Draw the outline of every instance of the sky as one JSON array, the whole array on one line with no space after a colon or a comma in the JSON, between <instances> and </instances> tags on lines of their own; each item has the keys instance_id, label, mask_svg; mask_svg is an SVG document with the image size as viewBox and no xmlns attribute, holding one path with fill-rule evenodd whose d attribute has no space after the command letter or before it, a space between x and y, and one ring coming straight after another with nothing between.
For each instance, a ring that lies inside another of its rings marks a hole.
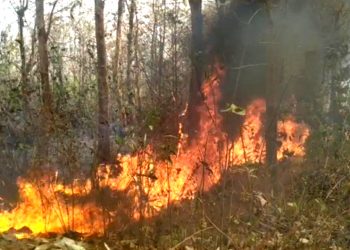
<instances>
[{"instance_id":1,"label":"sky","mask_svg":"<svg viewBox=\"0 0 350 250\"><path fill-rule=\"evenodd\" d=\"M0 0L0 8L2 17L0 21L0 31L1 31L10 27L12 35L17 33L17 17L15 11L16 5L18 5L21 0ZM26 21L30 21L34 20L34 10L35 0L29 0L29 9L26 13ZM116 12L117 7L115 7L117 1L113 0L107 0L105 8L107 15L112 13L112 11ZM81 0L83 8L88 11L92 11L94 6L94 0ZM64 6L67 6L75 0L59 0L55 10L58 10ZM49 13L51 10L50 6L45 5L45 13ZM49 3L54 1L52 0L44 0ZM143 1L145 0L140 0Z\"/></svg>"},{"instance_id":2,"label":"sky","mask_svg":"<svg viewBox=\"0 0 350 250\"><path fill-rule=\"evenodd\" d=\"M15 11L16 5L19 5L20 0L0 0L1 19L0 20L0 32L10 27L11 35L17 35L17 19ZM117 9L117 0L105 0L105 14L107 20L113 18L112 14L116 13ZM145 14L151 9L146 7L154 0L137 0L138 5L141 6L138 9L140 15ZM87 10L87 12L93 14L94 0L81 0L82 4L82 8ZM34 8L35 0L29 0L30 6L28 12L27 10L26 16L28 21L34 20ZM59 0L55 10L59 10L61 6L62 7L68 5L77 0ZM203 0L204 6L211 3L215 2L215 0ZM45 5L45 12L50 13L50 6ZM179 0L179 3L184 3L188 6L187 0ZM54 1L52 0L44 0L49 3Z\"/></svg>"},{"instance_id":3,"label":"sky","mask_svg":"<svg viewBox=\"0 0 350 250\"><path fill-rule=\"evenodd\" d=\"M11 5L10 0L0 0L1 17L0 24L0 31L4 30L7 26L12 25L16 25L16 15L12 6Z\"/></svg>"}]
</instances>

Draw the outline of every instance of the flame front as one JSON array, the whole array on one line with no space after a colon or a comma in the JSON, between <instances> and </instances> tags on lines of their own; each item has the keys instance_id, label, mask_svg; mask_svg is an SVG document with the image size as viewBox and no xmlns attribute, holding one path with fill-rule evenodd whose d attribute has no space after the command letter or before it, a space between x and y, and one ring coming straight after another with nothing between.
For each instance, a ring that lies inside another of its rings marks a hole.
<instances>
[{"instance_id":1,"label":"flame front","mask_svg":"<svg viewBox=\"0 0 350 250\"><path fill-rule=\"evenodd\" d=\"M264 100L260 99L255 100L247 107L245 119L236 140L230 141L227 135L222 129L222 117L219 112L218 103L221 98L220 87L220 81L224 75L224 71L220 67L216 67L213 74L203 85L203 94L205 99L198 109L200 115L199 126L199 131L196 137L189 143L182 131L182 124L179 125L179 138L177 154L172 156L171 161L165 162L154 161L154 153L151 146L133 155L118 155L117 159L120 164L121 172L117 175L113 174L113 166L104 166L99 168L97 174L100 186L125 193L133 202L132 213L135 220L141 217L152 217L168 206L184 199L192 199L199 192L205 191L220 181L222 173L227 167L247 163L257 163L264 162L265 156L265 148L263 118L266 109ZM17 230L27 226L34 234L49 232L62 233L69 230L73 230L85 234L102 234L106 226L103 211L93 200L81 202L81 197L88 196L92 190L90 181L76 181L67 187L47 177L35 185L30 181L22 179L18 180L20 200L13 210L0 213L0 231L3 232L13 228ZM278 159L283 159L286 155L305 156L304 144L310 132L305 124L295 122L292 117L278 122L278 130L280 145L278 152Z\"/></svg>"},{"instance_id":2,"label":"flame front","mask_svg":"<svg viewBox=\"0 0 350 250\"><path fill-rule=\"evenodd\" d=\"M88 188L84 191L90 192L90 186L73 185L70 187L65 187L61 184L54 184L46 178L42 181L35 184L23 179L19 178L17 182L20 196L20 201L14 209L9 212L5 211L0 214L0 231L3 232L12 228L16 230L20 230L24 228L29 228L32 233L35 234L50 232L63 233L74 229L82 233L90 234L93 233L101 234L103 229L102 221L95 218L101 218L102 212L93 203L79 204L72 206L72 203L67 203L64 199L64 195L72 196L77 193L83 195L82 188Z\"/></svg>"}]
</instances>

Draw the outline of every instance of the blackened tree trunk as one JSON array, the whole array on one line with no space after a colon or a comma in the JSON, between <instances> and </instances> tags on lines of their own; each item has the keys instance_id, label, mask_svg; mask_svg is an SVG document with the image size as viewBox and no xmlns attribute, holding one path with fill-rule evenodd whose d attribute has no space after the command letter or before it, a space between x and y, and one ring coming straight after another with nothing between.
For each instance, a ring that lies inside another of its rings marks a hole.
<instances>
[{"instance_id":1,"label":"blackened tree trunk","mask_svg":"<svg viewBox=\"0 0 350 250\"><path fill-rule=\"evenodd\" d=\"M280 80L280 66L278 62L277 56L272 48L269 53L269 63L267 75L266 90L266 124L265 122L266 129L265 133L266 145L266 164L271 167L274 168L277 161L277 125L278 101L277 99L278 87Z\"/></svg>"},{"instance_id":2,"label":"blackened tree trunk","mask_svg":"<svg viewBox=\"0 0 350 250\"><path fill-rule=\"evenodd\" d=\"M49 77L49 61L47 44L48 40L49 29L46 31L44 16L44 0L36 0L36 18L38 42L38 47L39 59L38 66L40 74L40 78L42 91L42 101L43 103L41 113L40 135L40 139L38 145L38 156L40 160L46 161L48 158L48 150L50 134L52 129L53 123L53 96L50 84ZM50 22L49 28L51 24Z\"/></svg>"},{"instance_id":3,"label":"blackened tree trunk","mask_svg":"<svg viewBox=\"0 0 350 250\"><path fill-rule=\"evenodd\" d=\"M277 132L278 110L278 93L280 83L282 79L282 62L279 51L278 44L276 43L276 39L273 24L270 13L268 13L269 17L268 38L270 42L267 49L268 61L268 65L266 81L266 120L265 124L266 130L265 129L266 151L266 163L271 169L273 177L275 175L277 159L277 152L278 148L277 141ZM269 5L267 11L270 12Z\"/></svg>"},{"instance_id":4,"label":"blackened tree trunk","mask_svg":"<svg viewBox=\"0 0 350 250\"><path fill-rule=\"evenodd\" d=\"M186 128L187 132L191 137L195 136L198 125L198 113L196 112L196 108L202 99L201 94L201 86L203 79L203 27L202 4L202 0L190 0L191 16L192 38L191 58L192 64L192 71L190 87L190 91L188 107L188 123Z\"/></svg>"},{"instance_id":5,"label":"blackened tree trunk","mask_svg":"<svg viewBox=\"0 0 350 250\"><path fill-rule=\"evenodd\" d=\"M106 54L105 36L104 25L104 0L95 0L95 33L96 37L97 59L97 71L98 93L98 136L97 155L97 159L98 163L107 163L111 160L110 143L109 115L109 99L107 79Z\"/></svg>"}]
</instances>

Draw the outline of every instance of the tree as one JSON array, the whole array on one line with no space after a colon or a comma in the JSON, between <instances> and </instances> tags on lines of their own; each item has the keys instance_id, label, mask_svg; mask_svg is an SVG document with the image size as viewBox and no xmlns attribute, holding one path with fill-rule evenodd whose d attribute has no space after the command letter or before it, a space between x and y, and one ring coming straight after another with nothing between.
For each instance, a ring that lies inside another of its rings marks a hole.
<instances>
[{"instance_id":1,"label":"tree","mask_svg":"<svg viewBox=\"0 0 350 250\"><path fill-rule=\"evenodd\" d=\"M203 79L203 27L202 4L202 0L190 0L191 15L192 41L191 56L192 66L192 70L190 88L189 102L188 107L188 124L186 129L190 136L194 136L195 134L198 117L196 110L197 105L201 102L201 86Z\"/></svg>"},{"instance_id":2,"label":"tree","mask_svg":"<svg viewBox=\"0 0 350 250\"><path fill-rule=\"evenodd\" d=\"M109 99L107 79L106 54L105 34L104 27L104 0L95 0L95 33L96 37L97 59L97 71L98 93L98 136L97 155L97 159L99 163L106 163L111 160L110 143L109 115L108 104L109 106Z\"/></svg>"},{"instance_id":3,"label":"tree","mask_svg":"<svg viewBox=\"0 0 350 250\"><path fill-rule=\"evenodd\" d=\"M38 64L40 75L40 79L42 91L42 99L41 122L40 126L41 130L41 136L38 147L38 156L43 159L47 159L48 155L48 146L53 123L53 96L50 84L49 75L49 67L48 44L48 39L52 23L52 19L53 13L57 0L54 2L49 21L47 29L46 28L44 16L44 0L36 0L36 19L38 42L38 46L39 60Z\"/></svg>"},{"instance_id":4,"label":"tree","mask_svg":"<svg viewBox=\"0 0 350 250\"><path fill-rule=\"evenodd\" d=\"M273 177L275 174L275 166L277 162L277 136L278 106L278 92L279 86L282 76L283 69L282 64L280 52L276 41L277 41L276 33L274 30L274 25L271 16L271 6L270 7L268 3L267 8L266 6L269 18L268 30L267 35L269 40L269 44L267 48L268 65L266 83L266 120L265 124L266 128L265 132L266 150L266 162L267 166L271 167Z\"/></svg>"},{"instance_id":5,"label":"tree","mask_svg":"<svg viewBox=\"0 0 350 250\"><path fill-rule=\"evenodd\" d=\"M117 20L116 31L115 52L114 56L113 75L113 81L115 85L115 87L114 91L116 95L117 99L118 109L120 109L122 105L121 104L121 93L120 84L119 80L118 73L120 69L120 58L121 40L123 19L124 7L124 0L120 0L118 1Z\"/></svg>"},{"instance_id":6,"label":"tree","mask_svg":"<svg viewBox=\"0 0 350 250\"><path fill-rule=\"evenodd\" d=\"M16 10L18 21L18 30L19 28L18 40L20 52L21 62L21 85L22 99L23 105L22 103L24 113L27 118L29 111L28 88L28 74L26 58L26 53L24 41L24 17L25 13L28 8L28 0L25 1L21 1L19 8Z\"/></svg>"},{"instance_id":7,"label":"tree","mask_svg":"<svg viewBox=\"0 0 350 250\"><path fill-rule=\"evenodd\" d=\"M135 100L134 102L135 96L132 81L132 66L134 51L133 52L134 40L134 23L136 8L136 4L135 0L131 0L129 11L129 28L127 36L128 45L127 43L127 61L126 76L127 102L128 106L127 111L127 123L133 122L134 118L134 112Z\"/></svg>"}]
</instances>

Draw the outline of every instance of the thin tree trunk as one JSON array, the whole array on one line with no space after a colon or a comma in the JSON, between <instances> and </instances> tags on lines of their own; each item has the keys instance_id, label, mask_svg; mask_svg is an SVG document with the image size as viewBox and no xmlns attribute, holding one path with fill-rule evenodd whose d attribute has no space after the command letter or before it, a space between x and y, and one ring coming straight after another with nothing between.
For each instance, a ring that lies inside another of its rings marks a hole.
<instances>
[{"instance_id":1,"label":"thin tree trunk","mask_svg":"<svg viewBox=\"0 0 350 250\"><path fill-rule=\"evenodd\" d=\"M113 77L113 81L115 85L115 92L117 97L116 100L118 108L119 110L121 107L121 100L122 92L120 88L120 84L119 80L118 73L120 69L120 54L122 30L121 30L123 22L124 4L124 0L119 0L118 2L117 19L116 34L115 53L114 58Z\"/></svg>"},{"instance_id":2,"label":"thin tree trunk","mask_svg":"<svg viewBox=\"0 0 350 250\"><path fill-rule=\"evenodd\" d=\"M163 23L162 28L162 32L160 32L159 56L158 63L158 78L159 92L160 98L162 97L163 89L164 88L163 84L164 58L165 41L166 31L166 0L163 0L162 3L162 11L163 17L162 21Z\"/></svg>"},{"instance_id":3,"label":"thin tree trunk","mask_svg":"<svg viewBox=\"0 0 350 250\"><path fill-rule=\"evenodd\" d=\"M25 12L28 8L28 0L27 0L24 5L24 2L22 2L20 7L17 11L18 20L19 34L19 41L18 39L20 52L21 62L21 83L22 105L25 117L26 121L29 115L29 109L28 88L28 78L27 67L26 56L26 52L24 44L24 36L23 32L24 26L24 18Z\"/></svg>"},{"instance_id":4,"label":"thin tree trunk","mask_svg":"<svg viewBox=\"0 0 350 250\"><path fill-rule=\"evenodd\" d=\"M189 135L193 137L197 128L198 124L198 115L196 111L196 106L200 103L201 99L201 86L203 79L203 28L202 5L202 0L190 0L191 16L192 38L191 61L192 59L192 73L190 86L190 90L188 110L188 124L186 129Z\"/></svg>"},{"instance_id":5,"label":"thin tree trunk","mask_svg":"<svg viewBox=\"0 0 350 250\"><path fill-rule=\"evenodd\" d=\"M265 122L266 130L265 134L266 140L266 164L271 167L275 165L277 161L277 92L280 79L278 76L280 73L280 65L277 64L277 56L275 52L271 49L269 53L270 61L268 70L267 74L266 89L266 124Z\"/></svg>"},{"instance_id":6,"label":"thin tree trunk","mask_svg":"<svg viewBox=\"0 0 350 250\"><path fill-rule=\"evenodd\" d=\"M107 80L106 53L105 37L104 24L104 0L95 0L95 29L96 37L97 59L97 70L98 92L98 134L97 157L98 163L107 163L111 161L110 142L109 115L108 107L109 103L108 87Z\"/></svg>"},{"instance_id":7,"label":"thin tree trunk","mask_svg":"<svg viewBox=\"0 0 350 250\"><path fill-rule=\"evenodd\" d=\"M41 122L40 126L42 131L41 132L41 136L38 147L38 153L39 159L46 161L48 158L48 147L51 130L52 129L53 115L52 111L53 109L53 97L51 88L49 80L49 63L47 43L48 39L48 32L45 27L44 12L44 0L36 0L36 19L38 34L38 43L39 61L38 65L40 74L40 78L42 91L42 98L43 104L41 112Z\"/></svg>"},{"instance_id":8,"label":"thin tree trunk","mask_svg":"<svg viewBox=\"0 0 350 250\"><path fill-rule=\"evenodd\" d=\"M265 130L266 152L266 163L269 168L270 166L273 185L275 185L276 179L275 181L276 174L277 152L278 148L277 141L277 132L278 110L278 98L279 86L282 79L283 65L280 55L279 47L277 43L275 42L276 40L273 23L271 17L269 6L268 5L267 9L270 21L268 29L268 37L271 41L270 46L269 44L267 49L268 61L268 67L266 81L266 113Z\"/></svg>"},{"instance_id":9,"label":"thin tree trunk","mask_svg":"<svg viewBox=\"0 0 350 250\"><path fill-rule=\"evenodd\" d=\"M133 87L131 73L132 75L131 68L133 60L133 50L134 42L133 44L134 34L134 20L136 9L136 4L135 0L131 0L129 15L129 29L127 37L128 42L127 49L127 62L126 77L127 93L128 113L127 122L131 124L134 119L134 107L135 103L134 100L135 96Z\"/></svg>"},{"instance_id":10,"label":"thin tree trunk","mask_svg":"<svg viewBox=\"0 0 350 250\"><path fill-rule=\"evenodd\" d=\"M134 41L135 55L135 69L139 70L139 64L140 66L139 57L139 43L138 45L139 39L139 21L136 13L135 18L136 16L135 35ZM136 72L135 77L135 78L136 98L135 98L137 110L139 112L141 112L141 91L139 82L139 78L140 72Z\"/></svg>"},{"instance_id":11,"label":"thin tree trunk","mask_svg":"<svg viewBox=\"0 0 350 250\"><path fill-rule=\"evenodd\" d=\"M174 5L174 20L172 36L173 56L173 94L175 98L175 101L176 107L179 102L178 97L178 47L177 26L178 16L177 18L178 12L178 4L177 0L175 0Z\"/></svg>"}]
</instances>

